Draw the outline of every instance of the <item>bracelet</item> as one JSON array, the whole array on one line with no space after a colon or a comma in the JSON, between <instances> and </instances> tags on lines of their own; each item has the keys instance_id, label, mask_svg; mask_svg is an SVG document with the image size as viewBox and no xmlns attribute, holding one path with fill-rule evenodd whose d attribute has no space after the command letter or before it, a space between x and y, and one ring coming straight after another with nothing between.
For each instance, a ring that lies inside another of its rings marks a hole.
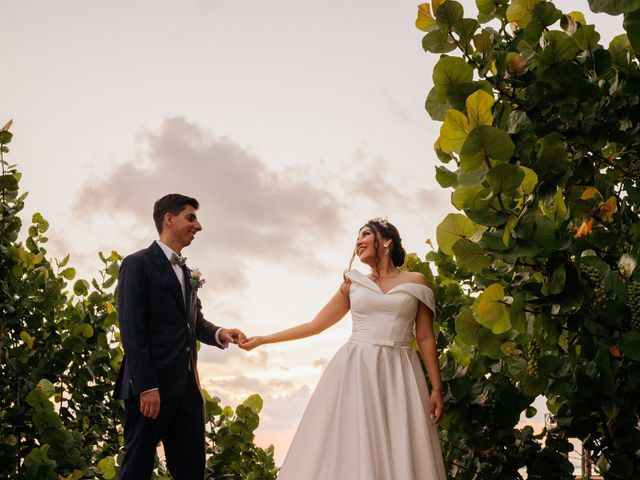
<instances>
[{"instance_id":1,"label":"bracelet","mask_svg":"<svg viewBox=\"0 0 640 480\"><path fill-rule=\"evenodd\" d=\"M442 387L432 387L432 391L434 391L438 390L442 391Z\"/></svg>"}]
</instances>

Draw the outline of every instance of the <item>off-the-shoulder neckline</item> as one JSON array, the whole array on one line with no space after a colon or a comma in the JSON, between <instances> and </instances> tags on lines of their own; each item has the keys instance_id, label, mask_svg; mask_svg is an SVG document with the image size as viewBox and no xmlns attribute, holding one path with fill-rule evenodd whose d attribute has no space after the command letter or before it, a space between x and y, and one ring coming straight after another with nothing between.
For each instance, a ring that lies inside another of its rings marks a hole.
<instances>
[{"instance_id":1,"label":"off-the-shoulder neckline","mask_svg":"<svg viewBox=\"0 0 640 480\"><path fill-rule=\"evenodd\" d=\"M385 292L384 290L368 276L357 270L354 269L349 271L348 275L355 273L368 281L371 286L375 287L376 290L383 295L387 295L392 292L396 289L402 286L413 285L425 288L429 290L431 289L427 286L419 283L413 282L403 282L396 285Z\"/></svg>"}]
</instances>

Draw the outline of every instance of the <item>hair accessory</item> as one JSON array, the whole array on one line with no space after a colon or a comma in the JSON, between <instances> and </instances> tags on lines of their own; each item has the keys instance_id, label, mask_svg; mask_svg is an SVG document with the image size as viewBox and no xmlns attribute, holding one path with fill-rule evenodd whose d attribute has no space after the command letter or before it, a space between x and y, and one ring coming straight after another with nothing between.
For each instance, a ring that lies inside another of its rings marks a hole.
<instances>
[{"instance_id":1,"label":"hair accessory","mask_svg":"<svg viewBox=\"0 0 640 480\"><path fill-rule=\"evenodd\" d=\"M386 216L382 217L375 217L370 220L381 225L385 227L385 228L389 228L389 222L387 217Z\"/></svg>"}]
</instances>

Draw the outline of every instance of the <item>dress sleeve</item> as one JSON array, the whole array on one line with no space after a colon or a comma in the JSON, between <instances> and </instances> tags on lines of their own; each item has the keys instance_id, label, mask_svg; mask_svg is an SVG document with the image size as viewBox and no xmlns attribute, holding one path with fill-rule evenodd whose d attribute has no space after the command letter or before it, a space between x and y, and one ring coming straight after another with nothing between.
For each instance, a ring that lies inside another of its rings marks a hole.
<instances>
[{"instance_id":1,"label":"dress sleeve","mask_svg":"<svg viewBox=\"0 0 640 480\"><path fill-rule=\"evenodd\" d=\"M431 310L434 320L436 316L435 301L433 292L430 288L424 285L412 283L408 283L402 285L401 289L413 296L428 307Z\"/></svg>"},{"instance_id":2,"label":"dress sleeve","mask_svg":"<svg viewBox=\"0 0 640 480\"><path fill-rule=\"evenodd\" d=\"M362 273L357 270L353 269L346 273L346 276L351 282L374 291L380 293L378 285L373 282L369 277Z\"/></svg>"}]
</instances>

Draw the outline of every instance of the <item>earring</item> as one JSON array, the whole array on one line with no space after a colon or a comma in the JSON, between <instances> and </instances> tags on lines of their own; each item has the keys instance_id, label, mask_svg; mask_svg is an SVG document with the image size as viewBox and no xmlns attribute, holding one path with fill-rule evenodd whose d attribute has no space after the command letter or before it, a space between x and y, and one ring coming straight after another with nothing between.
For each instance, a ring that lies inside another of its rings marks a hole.
<instances>
[{"instance_id":1,"label":"earring","mask_svg":"<svg viewBox=\"0 0 640 480\"><path fill-rule=\"evenodd\" d=\"M385 251L385 255L389 255L390 251L389 248L389 244L387 244L386 246L385 244L384 251Z\"/></svg>"}]
</instances>

